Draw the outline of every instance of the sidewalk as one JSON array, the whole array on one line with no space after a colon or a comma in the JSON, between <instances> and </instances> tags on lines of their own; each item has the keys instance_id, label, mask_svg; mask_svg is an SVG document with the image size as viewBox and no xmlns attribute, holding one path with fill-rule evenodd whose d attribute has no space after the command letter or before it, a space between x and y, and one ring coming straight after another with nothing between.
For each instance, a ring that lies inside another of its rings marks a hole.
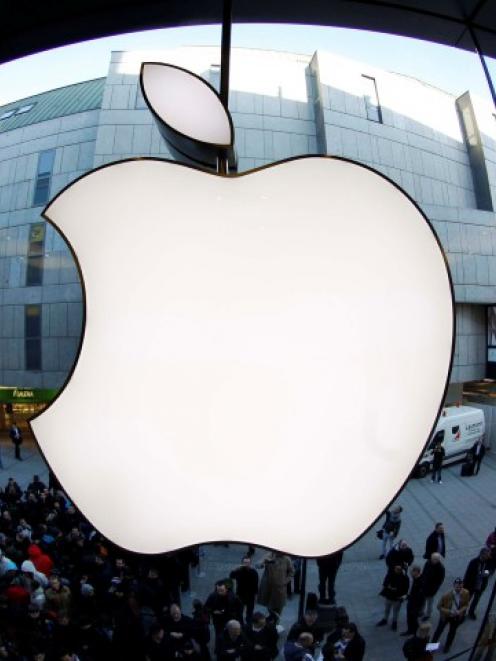
<instances>
[{"instance_id":1,"label":"sidewalk","mask_svg":"<svg viewBox=\"0 0 496 661\"><path fill-rule=\"evenodd\" d=\"M16 460L14 456L14 447L11 441L2 439L0 442L0 456L3 467L0 471L0 487L4 488L7 481L8 477L13 477L24 490L31 481L34 474L38 474L42 481L48 484L48 469L36 445L33 441L25 441L21 446L21 453L22 461Z\"/></svg>"}]
</instances>

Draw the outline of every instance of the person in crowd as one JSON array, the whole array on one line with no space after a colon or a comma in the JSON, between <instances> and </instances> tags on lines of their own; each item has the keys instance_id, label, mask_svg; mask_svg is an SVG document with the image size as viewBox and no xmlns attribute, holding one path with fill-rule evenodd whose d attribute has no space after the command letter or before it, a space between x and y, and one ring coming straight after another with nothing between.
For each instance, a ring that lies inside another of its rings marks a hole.
<instances>
[{"instance_id":1,"label":"person in crowd","mask_svg":"<svg viewBox=\"0 0 496 661\"><path fill-rule=\"evenodd\" d=\"M424 620L429 620L432 614L434 599L445 579L445 569L442 561L442 557L438 552L432 553L430 558L424 565L422 573L423 585L423 589L425 597L425 609L423 613Z\"/></svg>"},{"instance_id":2,"label":"person in crowd","mask_svg":"<svg viewBox=\"0 0 496 661\"><path fill-rule=\"evenodd\" d=\"M403 646L403 654L408 661L431 661L433 658L432 654L426 649L427 646L430 641L431 629L431 624L426 622L420 624L413 637L408 639Z\"/></svg>"},{"instance_id":3,"label":"person in crowd","mask_svg":"<svg viewBox=\"0 0 496 661\"><path fill-rule=\"evenodd\" d=\"M251 659L251 647L249 642L243 632L239 621L233 619L228 621L219 639L217 655L218 661L236 661L246 659Z\"/></svg>"},{"instance_id":4,"label":"person in crowd","mask_svg":"<svg viewBox=\"0 0 496 661\"><path fill-rule=\"evenodd\" d=\"M46 490L46 485L42 482L37 474L33 475L33 479L29 485L28 484L27 490L28 494L32 492L38 496L42 492Z\"/></svg>"},{"instance_id":5,"label":"person in crowd","mask_svg":"<svg viewBox=\"0 0 496 661\"><path fill-rule=\"evenodd\" d=\"M193 619L183 614L178 604L172 604L169 609L169 616L164 619L164 630L166 634L167 646L172 656L177 656L184 646L185 642L192 639L194 631Z\"/></svg>"},{"instance_id":6,"label":"person in crowd","mask_svg":"<svg viewBox=\"0 0 496 661\"><path fill-rule=\"evenodd\" d=\"M444 526L442 522L437 522L434 529L429 535L426 540L423 558L427 560L431 557L432 553L439 553L444 559L446 556L446 548Z\"/></svg>"},{"instance_id":7,"label":"person in crowd","mask_svg":"<svg viewBox=\"0 0 496 661\"><path fill-rule=\"evenodd\" d=\"M443 595L440 600L437 606L441 616L433 637L433 642L438 642L446 626L449 628L443 652L448 653L454 640L458 628L463 621L470 601L470 593L463 586L462 578L458 578L454 580L453 589Z\"/></svg>"},{"instance_id":8,"label":"person in crowd","mask_svg":"<svg viewBox=\"0 0 496 661\"><path fill-rule=\"evenodd\" d=\"M307 609L304 613L301 619L294 623L291 627L287 636L287 640L292 641L297 641L301 633L308 632L306 633L311 633L314 641L314 645L311 650L313 655L315 651L315 645L320 644L323 633L317 622L318 618L318 611L311 609Z\"/></svg>"},{"instance_id":9,"label":"person in crowd","mask_svg":"<svg viewBox=\"0 0 496 661\"><path fill-rule=\"evenodd\" d=\"M350 622L341 629L341 634L339 638L334 644L332 650L328 649L323 653L323 657L324 661L334 661L339 659L349 661L363 661L366 646L363 637L359 634L358 629L355 623Z\"/></svg>"},{"instance_id":10,"label":"person in crowd","mask_svg":"<svg viewBox=\"0 0 496 661\"><path fill-rule=\"evenodd\" d=\"M334 553L317 558L317 563L319 575L319 601L322 603L335 604L335 583L338 571L343 559L343 551L341 550Z\"/></svg>"},{"instance_id":11,"label":"person in crowd","mask_svg":"<svg viewBox=\"0 0 496 661\"><path fill-rule=\"evenodd\" d=\"M148 634L145 639L145 649L146 661L165 661L170 658L174 658L171 653L170 649L168 648L167 641L164 630L161 624L156 622L151 625Z\"/></svg>"},{"instance_id":12,"label":"person in crowd","mask_svg":"<svg viewBox=\"0 0 496 661\"><path fill-rule=\"evenodd\" d=\"M287 595L287 584L292 578L294 574L293 564L288 556L276 551L270 553L260 564L265 569L259 586L258 603L267 607L271 615L276 622L278 621L286 603Z\"/></svg>"},{"instance_id":13,"label":"person in crowd","mask_svg":"<svg viewBox=\"0 0 496 661\"><path fill-rule=\"evenodd\" d=\"M210 621L210 616L208 611L199 599L194 599L192 605L193 637L199 647L199 652L202 659L206 661L210 661L210 653L208 645L210 640L210 629L209 625Z\"/></svg>"},{"instance_id":14,"label":"person in crowd","mask_svg":"<svg viewBox=\"0 0 496 661\"><path fill-rule=\"evenodd\" d=\"M31 560L25 560L21 565L21 570L26 577L29 581L35 581L43 588L47 588L49 582L47 578L43 573L38 571L34 565Z\"/></svg>"},{"instance_id":15,"label":"person in crowd","mask_svg":"<svg viewBox=\"0 0 496 661\"><path fill-rule=\"evenodd\" d=\"M252 566L251 556L247 556L243 557L241 565L230 573L230 578L235 580L236 585L236 595L240 601L243 607L243 611L242 616L244 614L248 623L252 616L256 598L258 591L259 580L258 573ZM244 612L246 608L246 615Z\"/></svg>"},{"instance_id":16,"label":"person in crowd","mask_svg":"<svg viewBox=\"0 0 496 661\"><path fill-rule=\"evenodd\" d=\"M138 589L138 596L142 608L145 607L150 608L157 618L161 614L164 606L169 603L167 591L163 581L161 579L157 568L153 566L148 568L146 575L140 582Z\"/></svg>"},{"instance_id":17,"label":"person in crowd","mask_svg":"<svg viewBox=\"0 0 496 661\"><path fill-rule=\"evenodd\" d=\"M0 579L8 574L15 573L17 570L17 565L9 558L5 556L4 552L0 548Z\"/></svg>"},{"instance_id":18,"label":"person in crowd","mask_svg":"<svg viewBox=\"0 0 496 661\"><path fill-rule=\"evenodd\" d=\"M414 636L418 628L419 619L424 606L425 601L424 586L421 567L417 565L413 565L410 570L411 581L410 584L410 590L407 599L407 629L400 635L405 636Z\"/></svg>"},{"instance_id":19,"label":"person in crowd","mask_svg":"<svg viewBox=\"0 0 496 661\"><path fill-rule=\"evenodd\" d=\"M301 633L297 641L286 641L284 648L284 657L285 661L313 661L313 656L310 650L311 650L314 644L313 636L309 633Z\"/></svg>"},{"instance_id":20,"label":"person in crowd","mask_svg":"<svg viewBox=\"0 0 496 661\"><path fill-rule=\"evenodd\" d=\"M470 606L468 610L468 616L472 619L476 620L476 614L475 610L482 594L487 587L490 573L491 559L491 552L487 547L483 547L476 558L474 558L468 563L463 580L463 586L470 593L471 599Z\"/></svg>"},{"instance_id":21,"label":"person in crowd","mask_svg":"<svg viewBox=\"0 0 496 661\"><path fill-rule=\"evenodd\" d=\"M252 661L273 661L278 655L278 634L274 625L268 622L264 614L259 611L255 611L252 615L250 622L247 622L243 630L246 638L250 645Z\"/></svg>"},{"instance_id":22,"label":"person in crowd","mask_svg":"<svg viewBox=\"0 0 496 661\"><path fill-rule=\"evenodd\" d=\"M42 549L38 544L33 543L28 547L27 551L29 559L33 562L35 568L46 576L50 576L51 573L54 566L54 563L51 557L45 552Z\"/></svg>"},{"instance_id":23,"label":"person in crowd","mask_svg":"<svg viewBox=\"0 0 496 661\"><path fill-rule=\"evenodd\" d=\"M69 613L71 606L71 590L67 585L63 585L58 574L52 573L49 578L49 585L45 591L46 604L46 608L52 617L56 618L60 612Z\"/></svg>"},{"instance_id":24,"label":"person in crowd","mask_svg":"<svg viewBox=\"0 0 496 661\"><path fill-rule=\"evenodd\" d=\"M211 616L216 636L216 649L220 638L223 633L227 622L241 619L242 605L239 600L229 588L225 580L218 580L215 585L215 590L208 597L205 603L205 607Z\"/></svg>"},{"instance_id":25,"label":"person in crowd","mask_svg":"<svg viewBox=\"0 0 496 661\"><path fill-rule=\"evenodd\" d=\"M14 479L13 477L9 477L7 484L5 488L3 497L5 501L9 504L13 504L20 500L22 495L22 491L18 483Z\"/></svg>"},{"instance_id":26,"label":"person in crowd","mask_svg":"<svg viewBox=\"0 0 496 661\"><path fill-rule=\"evenodd\" d=\"M287 597L291 598L293 594L300 594L301 590L301 580L302 562L302 558L297 556L291 556L290 558L293 565L294 574L292 578L287 584Z\"/></svg>"},{"instance_id":27,"label":"person in crowd","mask_svg":"<svg viewBox=\"0 0 496 661\"><path fill-rule=\"evenodd\" d=\"M481 437L474 445L471 451L474 463L474 470L473 474L476 475L479 473L480 467L485 455L486 449L483 441L485 440Z\"/></svg>"},{"instance_id":28,"label":"person in crowd","mask_svg":"<svg viewBox=\"0 0 496 661\"><path fill-rule=\"evenodd\" d=\"M20 449L23 439L21 431L15 421L10 428L9 432L9 436L11 440L14 445L15 451L15 458L20 461L22 460Z\"/></svg>"},{"instance_id":29,"label":"person in crowd","mask_svg":"<svg viewBox=\"0 0 496 661\"><path fill-rule=\"evenodd\" d=\"M336 609L334 624L334 626L328 634L322 649L322 653L324 661L333 660L335 651L335 647L338 642L343 636L343 630L349 625L350 621L346 609L341 607Z\"/></svg>"},{"instance_id":30,"label":"person in crowd","mask_svg":"<svg viewBox=\"0 0 496 661\"><path fill-rule=\"evenodd\" d=\"M112 643L112 648L113 658L119 659L119 661L145 661L145 639L146 637L142 614L140 610L138 601L132 592L127 586L122 586L123 594L122 603L116 611L115 623L113 632Z\"/></svg>"},{"instance_id":31,"label":"person in crowd","mask_svg":"<svg viewBox=\"0 0 496 661\"><path fill-rule=\"evenodd\" d=\"M382 534L381 536L382 540L382 552L379 559L384 559L389 549L393 548L394 541L398 534L401 526L401 520L402 506L396 505L390 509L386 510L384 523L381 530Z\"/></svg>"},{"instance_id":32,"label":"person in crowd","mask_svg":"<svg viewBox=\"0 0 496 661\"><path fill-rule=\"evenodd\" d=\"M391 627L393 631L397 631L397 626L398 616L403 602L407 596L409 588L409 579L402 564L399 564L388 570L383 583L383 587L380 594L384 597L385 603L384 617L377 623L377 626L384 626L388 624L389 615L392 609L392 623Z\"/></svg>"},{"instance_id":33,"label":"person in crowd","mask_svg":"<svg viewBox=\"0 0 496 661\"><path fill-rule=\"evenodd\" d=\"M438 441L432 450L433 460L432 466L433 470L431 480L432 483L435 483L437 478L438 484L442 484L442 468L445 456L445 451L441 441Z\"/></svg>"},{"instance_id":34,"label":"person in crowd","mask_svg":"<svg viewBox=\"0 0 496 661\"><path fill-rule=\"evenodd\" d=\"M401 540L392 547L386 557L386 564L390 569L397 565L401 565L406 571L413 562L414 556L411 548L405 540Z\"/></svg>"}]
</instances>

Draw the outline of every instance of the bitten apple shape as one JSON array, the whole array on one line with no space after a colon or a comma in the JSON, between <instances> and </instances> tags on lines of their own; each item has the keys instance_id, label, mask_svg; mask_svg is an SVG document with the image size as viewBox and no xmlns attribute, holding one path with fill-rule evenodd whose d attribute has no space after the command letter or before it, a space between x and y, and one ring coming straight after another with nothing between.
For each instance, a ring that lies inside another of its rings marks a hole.
<instances>
[{"instance_id":1,"label":"bitten apple shape","mask_svg":"<svg viewBox=\"0 0 496 661\"><path fill-rule=\"evenodd\" d=\"M242 175L223 177L167 161L145 159L125 161L98 169L75 182L51 203L44 214L67 238L79 264L84 287L86 316L84 336L75 370L58 399L31 423L37 439L52 469L84 515L111 541L136 552L164 552L190 544L220 540L246 541L309 557L329 553L354 541L376 518L405 482L435 423L444 394L452 356L453 326L452 289L443 253L430 225L409 198L397 187L377 173L344 159L310 157L292 160Z\"/></svg>"}]
</instances>

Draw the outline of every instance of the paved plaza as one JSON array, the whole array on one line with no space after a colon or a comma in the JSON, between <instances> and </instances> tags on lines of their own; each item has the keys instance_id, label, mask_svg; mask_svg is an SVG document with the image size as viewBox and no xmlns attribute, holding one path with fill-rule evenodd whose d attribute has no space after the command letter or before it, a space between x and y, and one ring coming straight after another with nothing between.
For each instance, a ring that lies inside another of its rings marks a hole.
<instances>
[{"instance_id":1,"label":"paved plaza","mask_svg":"<svg viewBox=\"0 0 496 661\"><path fill-rule=\"evenodd\" d=\"M409 542L415 554L415 562L422 564L425 539L432 530L435 522L441 521L445 524L447 542L446 579L440 592L447 591L456 577L463 576L468 561L477 555L489 533L496 527L496 453L488 453L477 477L460 478L460 464L443 470L443 485L432 484L429 479L411 480L396 501L403 506L402 526L400 536ZM378 628L374 625L381 619L383 611L382 597L378 596L385 573L384 561L379 560L380 544L375 535L376 525L346 552L336 583L337 603L346 607L352 621L356 622L367 643L366 660L371 661L395 661L403 658L401 648L405 639L398 634L405 629L406 608L400 614L398 632L394 632L388 627ZM231 544L227 546L202 545L200 571L192 569L192 591L183 595L183 607L186 613L190 612L192 598L205 599L213 587L215 580L226 577L237 565L246 549L246 545ZM44 482L48 480L48 471L36 447L28 443L22 446L23 462L14 461L12 446L8 440L2 440L0 449L4 468L0 473L0 485L4 486L8 476L15 477L23 489L36 472ZM479 619L474 622L467 619L459 629L450 656L470 646L475 637L493 585L494 576L478 607ZM286 630L297 618L298 596L293 596L284 610L281 621ZM307 590L317 592L318 576L316 562L311 559L308 563ZM258 563L265 555L265 550L257 548L253 562ZM307 511L311 514L311 493L302 495L307 504ZM366 496L366 485L356 484L362 498Z\"/></svg>"}]
</instances>

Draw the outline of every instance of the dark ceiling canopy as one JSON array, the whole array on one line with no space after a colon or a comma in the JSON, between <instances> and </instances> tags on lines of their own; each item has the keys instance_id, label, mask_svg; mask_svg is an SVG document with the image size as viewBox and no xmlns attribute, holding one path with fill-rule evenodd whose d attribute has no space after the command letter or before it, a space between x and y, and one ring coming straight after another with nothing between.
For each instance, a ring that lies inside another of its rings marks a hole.
<instances>
[{"instance_id":1,"label":"dark ceiling canopy","mask_svg":"<svg viewBox=\"0 0 496 661\"><path fill-rule=\"evenodd\" d=\"M233 22L243 22L309 24L370 30L406 36L473 50L469 27L474 29L483 51L487 56L496 57L496 0L397 0L393 2L374 0L233 0ZM222 0L74 0L0 0L0 63L40 51L94 38L148 29L217 23L221 22Z\"/></svg>"}]
</instances>

